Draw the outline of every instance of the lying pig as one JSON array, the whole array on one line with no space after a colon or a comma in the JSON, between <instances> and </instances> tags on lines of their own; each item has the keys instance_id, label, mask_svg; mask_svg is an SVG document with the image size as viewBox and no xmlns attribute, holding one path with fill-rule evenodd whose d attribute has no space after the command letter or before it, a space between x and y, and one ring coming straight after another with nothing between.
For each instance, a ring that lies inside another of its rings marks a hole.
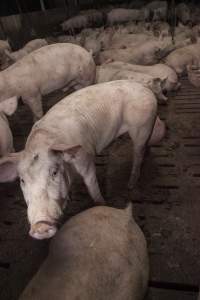
<instances>
[{"instance_id":1,"label":"lying pig","mask_svg":"<svg viewBox=\"0 0 200 300\"><path fill-rule=\"evenodd\" d=\"M155 64L157 63L171 51L171 47L175 47L172 45L168 45L164 42L153 40L147 40L147 41L141 44L137 45L137 47L134 46L125 48L126 49L112 49L104 51L101 52L97 60L98 63L101 64L109 60L121 61L126 62L137 64L146 65L150 65Z\"/></svg>"},{"instance_id":2,"label":"lying pig","mask_svg":"<svg viewBox=\"0 0 200 300\"><path fill-rule=\"evenodd\" d=\"M83 179L93 200L97 203L105 203L100 191L96 175L94 157L118 137L128 131L134 145L133 150L134 161L129 182L129 188L133 188L140 174L140 169L146 146L152 133L157 114L157 101L153 93L142 85L129 80L119 80L95 85L82 89L66 97L50 109L44 117L35 124L27 140L24 151L13 154L0 160L0 182L15 180L19 175L22 190L28 207L28 217L31 227L30 233L33 237L42 239L52 236L56 230L56 224L65 206L71 180L69 165L73 166ZM37 223L38 232L32 232ZM45 230L41 229L45 223Z\"/></svg>"},{"instance_id":3,"label":"lying pig","mask_svg":"<svg viewBox=\"0 0 200 300\"><path fill-rule=\"evenodd\" d=\"M180 86L180 82L179 84L178 79L176 72L173 69L168 66L164 64L157 64L150 66L145 66L126 63L119 61L115 61L117 62L113 62L106 64L102 65L101 68L114 68L119 71L120 70L139 72L145 74L150 75L154 78L160 78L163 84L162 89L164 93L165 93L169 92L173 90L177 90Z\"/></svg>"},{"instance_id":4,"label":"lying pig","mask_svg":"<svg viewBox=\"0 0 200 300\"><path fill-rule=\"evenodd\" d=\"M15 111L17 107L17 101L14 97L13 99L9 99L8 101L3 101L5 102L0 103L0 157L7 155L9 153L14 151L13 144L13 138L11 130L9 126L9 123L6 116L11 116Z\"/></svg>"},{"instance_id":5,"label":"lying pig","mask_svg":"<svg viewBox=\"0 0 200 300\"><path fill-rule=\"evenodd\" d=\"M197 44L194 44L177 49L168 55L165 59L165 63L176 71L176 73L180 75L184 73L185 72L188 65L198 65L200 61L200 43L195 43Z\"/></svg>"},{"instance_id":6,"label":"lying pig","mask_svg":"<svg viewBox=\"0 0 200 300\"><path fill-rule=\"evenodd\" d=\"M43 95L45 95L53 91L64 87L78 89L93 83L95 79L95 71L96 67L91 54L79 46L68 43L58 43L56 44L48 45L34 51L0 73L0 102L12 97L21 97L23 102L29 106L33 113L34 119L38 119L42 117L43 113L41 100Z\"/></svg>"},{"instance_id":7,"label":"lying pig","mask_svg":"<svg viewBox=\"0 0 200 300\"><path fill-rule=\"evenodd\" d=\"M110 49L120 49L127 48L127 44L129 48L130 47L141 45L147 41L151 40L151 42L153 38L149 35L142 33L144 34L126 34L114 36L110 44Z\"/></svg>"},{"instance_id":8,"label":"lying pig","mask_svg":"<svg viewBox=\"0 0 200 300\"><path fill-rule=\"evenodd\" d=\"M167 97L163 94L162 89L163 88L165 84L165 79L163 82L158 78L154 78L150 75L133 71L121 70L116 70L116 68L108 68L104 67L107 65L102 65L104 66L97 67L96 74L96 83L98 83L110 81L127 79L130 80L134 80L134 82L136 82L140 83L146 87L151 89L154 94L156 95L159 100L167 102Z\"/></svg>"},{"instance_id":9,"label":"lying pig","mask_svg":"<svg viewBox=\"0 0 200 300\"><path fill-rule=\"evenodd\" d=\"M109 207L93 207L73 217L67 222L64 225L51 242L48 256L39 270L28 285L22 294L19 300L56 300L75 300L79 299L86 300L129 300L140 300L144 298L148 284L149 266L147 248L145 238L142 232L132 217L131 211L129 207L123 210Z\"/></svg>"}]
</instances>

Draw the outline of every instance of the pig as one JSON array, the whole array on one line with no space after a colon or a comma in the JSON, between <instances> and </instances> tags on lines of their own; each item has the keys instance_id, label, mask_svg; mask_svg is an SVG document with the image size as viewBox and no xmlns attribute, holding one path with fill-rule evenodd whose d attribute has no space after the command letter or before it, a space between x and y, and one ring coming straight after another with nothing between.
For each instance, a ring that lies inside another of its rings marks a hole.
<instances>
[{"instance_id":1,"label":"pig","mask_svg":"<svg viewBox=\"0 0 200 300\"><path fill-rule=\"evenodd\" d=\"M176 7L176 14L177 18L181 23L185 25L186 24L190 21L191 21L191 13L189 8L186 4L182 2L182 3L177 4Z\"/></svg>"},{"instance_id":2,"label":"pig","mask_svg":"<svg viewBox=\"0 0 200 300\"><path fill-rule=\"evenodd\" d=\"M47 42L45 39L35 39L30 41L22 48L17 51L13 52L7 51L9 50L5 51L5 52L7 56L10 60L12 63L17 61L18 60L22 58L33 51L38 49L49 44Z\"/></svg>"},{"instance_id":3,"label":"pig","mask_svg":"<svg viewBox=\"0 0 200 300\"><path fill-rule=\"evenodd\" d=\"M71 172L68 165L75 169L82 177L94 202L104 204L104 199L101 194L96 175L94 160L94 156L99 153L120 135L128 132L134 145L133 150L134 160L128 186L131 190L135 185L140 175L140 169L147 143L149 142L157 116L157 101L153 93L142 85L131 80L119 80L90 86L70 94L51 108L33 127L28 137L24 150L20 152L11 154L0 161L0 182L13 181L19 176L22 190L28 207L27 212L30 225L30 236L37 238L48 238L56 233L56 225L67 203L67 198L71 181ZM32 230L37 224L37 231Z\"/></svg>"},{"instance_id":4,"label":"pig","mask_svg":"<svg viewBox=\"0 0 200 300\"><path fill-rule=\"evenodd\" d=\"M189 65L188 64L187 69L188 78L191 84L197 88L199 88L200 86L200 70L199 66L195 65Z\"/></svg>"},{"instance_id":5,"label":"pig","mask_svg":"<svg viewBox=\"0 0 200 300\"><path fill-rule=\"evenodd\" d=\"M165 84L165 82L166 78L163 83L160 78L154 78L150 75L133 71L121 70L116 70L116 68L106 68L106 66L99 66L101 67L97 67L96 76L96 83L111 81L118 80L128 79L140 83L146 87L151 89L158 99L165 102L167 101L167 97L162 93L162 88Z\"/></svg>"},{"instance_id":6,"label":"pig","mask_svg":"<svg viewBox=\"0 0 200 300\"><path fill-rule=\"evenodd\" d=\"M96 66L91 55L86 50L79 46L68 43L58 43L56 44L48 45L34 51L12 65L8 68L0 72L0 102L12 97L20 98L21 96L23 102L29 106L34 116L34 120L41 118L43 114L42 104L41 100L42 96L60 88L65 88L63 87L78 89L89 85L93 83L95 79Z\"/></svg>"},{"instance_id":7,"label":"pig","mask_svg":"<svg viewBox=\"0 0 200 300\"><path fill-rule=\"evenodd\" d=\"M75 30L79 30L83 28L85 28L89 26L89 22L88 17L87 15L77 15L65 21L61 24L62 30L67 32L68 31L73 32L73 34Z\"/></svg>"},{"instance_id":8,"label":"pig","mask_svg":"<svg viewBox=\"0 0 200 300\"><path fill-rule=\"evenodd\" d=\"M128 46L129 47L138 46L143 44L144 42L152 40L151 41L154 39L151 36L143 33L144 34L126 34L120 35L113 37L113 38L110 44L110 49L120 49L127 48L127 44Z\"/></svg>"},{"instance_id":9,"label":"pig","mask_svg":"<svg viewBox=\"0 0 200 300\"><path fill-rule=\"evenodd\" d=\"M168 55L165 59L165 63L176 71L177 74L180 75L187 71L186 70L186 69L188 65L198 64L200 60L200 43L198 43L190 45L177 49Z\"/></svg>"},{"instance_id":10,"label":"pig","mask_svg":"<svg viewBox=\"0 0 200 300\"><path fill-rule=\"evenodd\" d=\"M9 124L8 120L6 116L10 116L16 111L17 107L17 101L14 97L12 100L12 98L8 100L1 103L0 104L0 157L2 157L8 154L9 153L14 151L13 144L13 137Z\"/></svg>"},{"instance_id":11,"label":"pig","mask_svg":"<svg viewBox=\"0 0 200 300\"><path fill-rule=\"evenodd\" d=\"M137 64L144 65L150 65L158 63L161 59L165 57L171 50L171 46L159 41L153 40L147 40L147 41L134 47L134 44L132 47L128 47L124 49L112 49L104 51L101 52L98 57L96 61L97 63L101 64L109 60L121 61L124 62Z\"/></svg>"},{"instance_id":12,"label":"pig","mask_svg":"<svg viewBox=\"0 0 200 300\"><path fill-rule=\"evenodd\" d=\"M112 25L111 26L117 23L122 23L132 21L139 21L144 20L148 18L148 12L147 12L143 10L135 9L117 8L113 8L107 15L107 21L108 25Z\"/></svg>"},{"instance_id":13,"label":"pig","mask_svg":"<svg viewBox=\"0 0 200 300\"><path fill-rule=\"evenodd\" d=\"M149 262L146 241L144 235L132 217L131 211L129 207L122 210L114 208L101 206L103 207L93 207L73 217L68 221L64 225L51 242L48 256L36 274L23 292L19 300L46 300L50 299L55 300L75 300L79 299L86 300L109 300L113 299L118 300L140 300L144 298L148 286L149 270Z\"/></svg>"},{"instance_id":14,"label":"pig","mask_svg":"<svg viewBox=\"0 0 200 300\"><path fill-rule=\"evenodd\" d=\"M160 78L163 83L163 87L162 89L165 94L166 94L171 91L175 90L175 91L180 88L180 84L178 81L178 77L175 71L170 67L164 64L157 64L150 66L145 66L126 63L118 61L114 62L102 65L102 67L107 68L112 67L110 68L115 68L118 70L123 70L139 72L145 74L151 75L154 78Z\"/></svg>"}]
</instances>

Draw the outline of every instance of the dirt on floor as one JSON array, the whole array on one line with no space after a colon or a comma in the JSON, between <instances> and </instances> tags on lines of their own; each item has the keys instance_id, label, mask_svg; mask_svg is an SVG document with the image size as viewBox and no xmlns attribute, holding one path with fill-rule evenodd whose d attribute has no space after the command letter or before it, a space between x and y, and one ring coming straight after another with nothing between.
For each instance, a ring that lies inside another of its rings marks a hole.
<instances>
[{"instance_id":1,"label":"dirt on floor","mask_svg":"<svg viewBox=\"0 0 200 300\"><path fill-rule=\"evenodd\" d=\"M159 107L159 113L162 119L166 121L168 129L166 138L161 144L151 148L146 155L143 165L142 172L137 188L133 192L127 191L127 183L132 162L131 143L128 136L121 137L100 155L96 159L98 176L103 193L109 205L116 207L123 207L127 201L133 201L133 214L144 232L148 242L151 268L151 281L159 282L161 286L173 286L175 291L179 285L179 290L185 289L186 296L177 296L181 293L177 291L173 299L195 299L195 288L200 282L200 240L199 236L200 230L199 220L200 206L200 97L200 89L193 88L184 77L181 88L176 95L170 96L168 105ZM19 295L47 255L49 241L38 241L29 237L28 232L29 228L26 215L26 206L17 181L16 183L0 185L0 295L0 300L16 300ZM21 104L17 112L10 119L16 150L21 150L32 125L32 116L27 107ZM71 200L66 210L65 219L66 219L91 206L92 202L81 180L77 179L73 187ZM64 95L60 92L44 98L45 111L59 100ZM172 299L171 294L166 297L166 289L162 290L156 296L153 288L153 299Z\"/></svg>"}]
</instances>

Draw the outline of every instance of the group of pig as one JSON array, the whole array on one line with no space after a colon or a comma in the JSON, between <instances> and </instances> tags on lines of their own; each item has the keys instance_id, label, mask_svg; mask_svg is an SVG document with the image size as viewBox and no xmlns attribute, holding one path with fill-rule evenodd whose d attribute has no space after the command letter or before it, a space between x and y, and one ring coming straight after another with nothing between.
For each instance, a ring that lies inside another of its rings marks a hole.
<instances>
[{"instance_id":1,"label":"group of pig","mask_svg":"<svg viewBox=\"0 0 200 300\"><path fill-rule=\"evenodd\" d=\"M128 187L133 190L140 175L140 170L146 148L161 141L165 135L165 123L159 119L157 112L158 101L166 102L168 94L180 88L179 77L186 72L193 85L200 86L200 44L198 34L198 25L191 27L180 23L175 29L175 45L171 41L169 24L157 18L164 13L164 8L159 10L155 3L164 5L165 1L153 1L156 11L152 24L141 20L136 24L129 18L123 21L131 21L116 28L112 27L91 29L85 28L78 35L64 35L56 38L56 41L40 39L31 41L18 51L12 52L7 41L0 42L0 52L3 69L0 74L0 182L13 181L19 177L21 187L27 206L27 212L31 236L37 239L46 239L55 235L50 247L49 255L36 275L25 290L20 299L33 300L61 299L106 300L136 300L143 299L148 283L149 268L146 242L143 234L133 219L131 204L124 210L106 207L106 202L99 188L94 161L95 155L99 153L118 137L127 132L133 142L133 162ZM69 192L76 172L81 176L96 206L73 217L57 232L58 224L69 199ZM19 97L31 109L35 122L25 144L25 148L19 152L14 152L12 135L6 115L10 115L16 110ZM67 90L69 94L56 104L43 117L42 100L43 96L59 89ZM116 21L122 22L122 12L119 20L113 8L107 15L106 19L112 26ZM89 20L81 27L85 27L94 22L93 11L81 15L81 20ZM76 28L74 24L81 21L74 17L69 29ZM147 4L142 10L142 16L147 14ZM5 62L11 65L5 67Z\"/></svg>"}]
</instances>

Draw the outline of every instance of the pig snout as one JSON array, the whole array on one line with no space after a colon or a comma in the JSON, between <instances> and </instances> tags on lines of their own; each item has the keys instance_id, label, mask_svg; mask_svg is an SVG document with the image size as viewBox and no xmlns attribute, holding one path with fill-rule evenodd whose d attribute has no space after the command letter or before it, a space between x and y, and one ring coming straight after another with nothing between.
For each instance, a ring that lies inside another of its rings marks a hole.
<instances>
[{"instance_id":1,"label":"pig snout","mask_svg":"<svg viewBox=\"0 0 200 300\"><path fill-rule=\"evenodd\" d=\"M43 239L47 239L53 237L57 231L57 228L55 223L53 223L46 221L40 221L33 225L31 225L31 230L30 228L29 234L30 236L36 239L42 240Z\"/></svg>"}]
</instances>

